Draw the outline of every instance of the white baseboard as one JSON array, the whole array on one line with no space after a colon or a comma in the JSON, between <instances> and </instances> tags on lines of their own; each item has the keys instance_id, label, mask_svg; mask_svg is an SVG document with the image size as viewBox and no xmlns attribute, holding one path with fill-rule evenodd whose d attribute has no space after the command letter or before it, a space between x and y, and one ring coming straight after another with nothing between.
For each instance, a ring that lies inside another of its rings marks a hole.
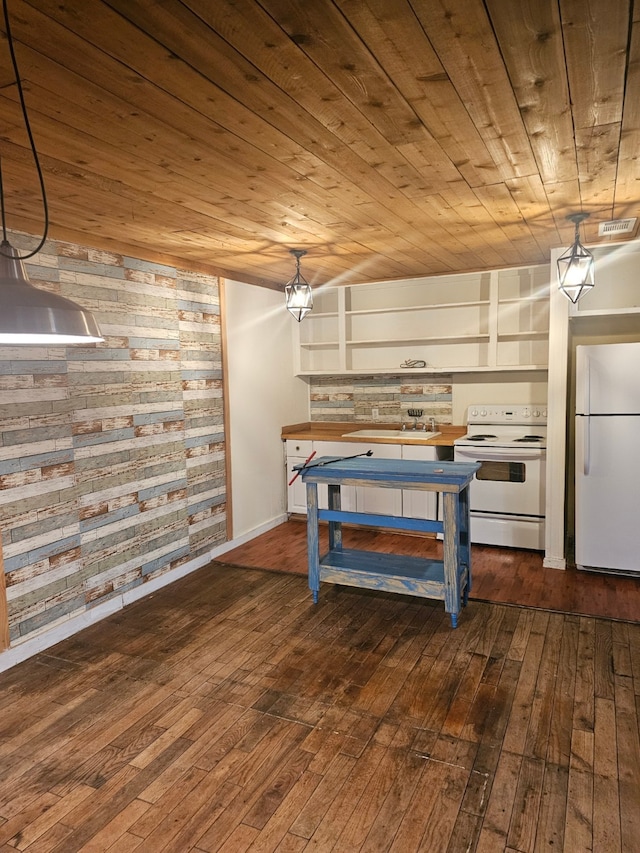
<instances>
[{"instance_id":1,"label":"white baseboard","mask_svg":"<svg viewBox=\"0 0 640 853\"><path fill-rule=\"evenodd\" d=\"M543 567L564 570L566 569L566 560L563 558L554 558L545 556L543 560Z\"/></svg>"},{"instance_id":2,"label":"white baseboard","mask_svg":"<svg viewBox=\"0 0 640 853\"><path fill-rule=\"evenodd\" d=\"M130 604L155 592L165 586L201 568L225 553L247 542L287 520L287 515L283 514L258 527L216 547L206 554L179 566L175 569L167 572L148 582L144 583L106 601L56 624L40 633L14 645L0 653L0 672L5 671L120 610Z\"/></svg>"}]
</instances>

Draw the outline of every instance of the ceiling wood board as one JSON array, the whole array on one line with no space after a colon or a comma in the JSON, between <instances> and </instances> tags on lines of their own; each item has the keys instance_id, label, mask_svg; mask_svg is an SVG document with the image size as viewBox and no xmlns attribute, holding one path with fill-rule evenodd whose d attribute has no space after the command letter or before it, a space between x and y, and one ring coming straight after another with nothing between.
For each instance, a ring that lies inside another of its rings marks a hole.
<instances>
[{"instance_id":1,"label":"ceiling wood board","mask_svg":"<svg viewBox=\"0 0 640 853\"><path fill-rule=\"evenodd\" d=\"M9 0L9 13L28 108L47 183L53 237L204 270L265 286L281 287L295 270L290 248L306 248L301 271L313 284L352 283L548 262L551 248L571 242L574 228L565 217L581 208L592 214L583 227L586 240L597 244L599 221L638 215L640 119L639 3L628 0L483 0L317 0L312 4L288 0L138 0L66 0ZM0 140L9 227L38 232L43 215L5 43L0 53Z\"/></svg>"}]
</instances>

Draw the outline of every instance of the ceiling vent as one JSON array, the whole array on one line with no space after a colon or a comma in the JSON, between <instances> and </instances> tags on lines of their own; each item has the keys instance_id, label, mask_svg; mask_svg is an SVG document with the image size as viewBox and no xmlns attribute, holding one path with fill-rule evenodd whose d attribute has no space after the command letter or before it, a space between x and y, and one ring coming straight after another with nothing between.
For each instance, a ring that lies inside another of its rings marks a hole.
<instances>
[{"instance_id":1,"label":"ceiling vent","mask_svg":"<svg viewBox=\"0 0 640 853\"><path fill-rule=\"evenodd\" d=\"M637 218L628 218L626 219L621 219L608 221L600 223L598 231L599 236L609 236L630 233L634 230L636 224Z\"/></svg>"}]
</instances>

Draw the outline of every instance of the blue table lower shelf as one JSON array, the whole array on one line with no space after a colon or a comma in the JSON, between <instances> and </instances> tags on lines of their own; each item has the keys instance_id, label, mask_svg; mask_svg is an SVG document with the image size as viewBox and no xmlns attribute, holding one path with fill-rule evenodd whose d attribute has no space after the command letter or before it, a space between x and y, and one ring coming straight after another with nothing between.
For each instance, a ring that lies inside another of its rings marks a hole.
<instances>
[{"instance_id":1,"label":"blue table lower shelf","mask_svg":"<svg viewBox=\"0 0 640 853\"><path fill-rule=\"evenodd\" d=\"M321 558L319 564L319 581L436 599L444 600L444 564L441 560L349 549L335 549L330 551ZM461 566L459 572L459 589L462 596L462 604L466 604L468 593L468 571L466 566ZM318 590L313 590L314 603L318 601Z\"/></svg>"}]
</instances>

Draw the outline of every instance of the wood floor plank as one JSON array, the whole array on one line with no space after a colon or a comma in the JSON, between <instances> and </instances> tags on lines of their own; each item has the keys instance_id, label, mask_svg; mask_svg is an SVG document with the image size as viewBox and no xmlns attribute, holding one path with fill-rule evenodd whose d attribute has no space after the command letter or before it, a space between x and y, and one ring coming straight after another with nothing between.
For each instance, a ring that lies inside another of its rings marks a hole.
<instances>
[{"instance_id":1,"label":"wood floor plank","mask_svg":"<svg viewBox=\"0 0 640 853\"><path fill-rule=\"evenodd\" d=\"M545 768L537 826L533 853L547 853L551 850L558 851L563 849L566 822L569 775L568 766L561 766L548 763Z\"/></svg>"},{"instance_id":2,"label":"wood floor plank","mask_svg":"<svg viewBox=\"0 0 640 853\"><path fill-rule=\"evenodd\" d=\"M640 799L640 718L637 699L634 694L631 679L624 676L615 676L615 696L618 770L620 805L622 850L632 849L640 835L640 810L636 807Z\"/></svg>"}]
</instances>

